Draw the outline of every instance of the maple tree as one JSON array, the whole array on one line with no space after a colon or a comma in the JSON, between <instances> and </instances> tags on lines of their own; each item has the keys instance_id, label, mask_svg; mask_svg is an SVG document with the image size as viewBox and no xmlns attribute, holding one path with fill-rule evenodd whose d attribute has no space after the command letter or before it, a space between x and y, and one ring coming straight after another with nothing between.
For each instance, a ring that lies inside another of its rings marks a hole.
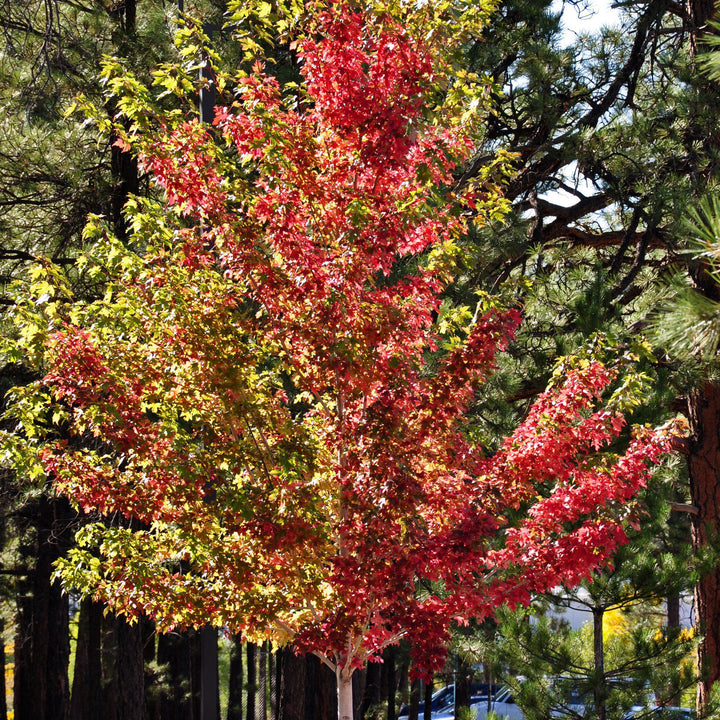
<instances>
[{"instance_id":1,"label":"maple tree","mask_svg":"<svg viewBox=\"0 0 720 720\"><path fill-rule=\"evenodd\" d=\"M526 603L535 592L588 577L625 540L626 505L667 446L667 433L638 428L625 450L608 451L625 427L623 413L637 398L637 384L591 355L566 361L518 428L494 455L485 455L466 419L476 392L520 322L520 312L483 298L475 312L443 301L459 239L470 221L479 225L505 210L495 179L505 171L499 156L473 184L458 189L452 173L472 155L473 111L488 93L482 78L458 76L451 59L470 24L483 21L485 11L471 6L447 23L459 4L360 6L339 2L307 7L303 34L285 25L300 63L302 84L281 84L259 61L236 79L234 102L218 109L214 131L178 111L157 114L149 91L109 63L105 78L125 121L112 128L118 145L135 154L163 193L158 199L131 199L126 208L132 243L126 246L98 218L87 227L96 249L79 264L108 287L103 300L84 304L69 301L61 275L49 265L37 268L34 295L18 307L22 349L48 370L42 382L16 393L13 412L26 436L41 436L34 458L82 510L125 519L114 525L90 524L78 533L78 546L58 566L64 581L132 618L146 612L164 628L212 623L253 638L270 638L319 655L337 674L340 720L352 717L351 673L401 637L409 638L418 669L430 669L442 656L450 623L489 616L498 605ZM261 36L284 17L262 2L235 10ZM157 75L163 93L187 94L189 80L175 67ZM243 34L248 54L259 55L262 46ZM52 440L54 425L74 440ZM231 85L218 77L221 92Z\"/></svg>"}]
</instances>

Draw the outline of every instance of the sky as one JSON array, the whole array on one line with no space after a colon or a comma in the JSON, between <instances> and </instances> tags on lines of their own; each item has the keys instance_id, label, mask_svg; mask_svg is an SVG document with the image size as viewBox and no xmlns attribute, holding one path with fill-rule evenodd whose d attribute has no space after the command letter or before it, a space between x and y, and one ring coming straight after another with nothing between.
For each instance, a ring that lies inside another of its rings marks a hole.
<instances>
[{"instance_id":1,"label":"sky","mask_svg":"<svg viewBox=\"0 0 720 720\"><path fill-rule=\"evenodd\" d=\"M562 20L565 30L570 33L587 32L593 32L603 26L614 25L619 22L619 10L611 8L612 0L585 0L587 1L575 4L566 1ZM562 0L555 0L552 6L553 11L559 10L563 4Z\"/></svg>"}]
</instances>

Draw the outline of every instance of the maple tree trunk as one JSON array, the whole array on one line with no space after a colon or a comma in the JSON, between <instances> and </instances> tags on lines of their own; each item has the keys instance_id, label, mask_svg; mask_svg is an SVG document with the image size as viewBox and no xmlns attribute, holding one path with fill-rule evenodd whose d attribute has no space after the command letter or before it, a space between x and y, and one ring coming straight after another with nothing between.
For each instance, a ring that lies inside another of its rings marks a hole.
<instances>
[{"instance_id":1,"label":"maple tree trunk","mask_svg":"<svg viewBox=\"0 0 720 720\"><path fill-rule=\"evenodd\" d=\"M720 485L718 471L720 467L720 384L708 381L699 388L691 392L688 397L688 420L690 428L690 439L688 461L691 501L698 510L698 514L692 517L691 536L693 547L699 550L717 538L720 503ZM701 640L698 649L698 661L702 676L698 686L697 700L699 709L706 707L712 685L720 678L720 670L717 658L720 651L720 566L716 566L713 570L702 577L696 586L694 597L696 618L700 625Z\"/></svg>"},{"instance_id":2,"label":"maple tree trunk","mask_svg":"<svg viewBox=\"0 0 720 720\"><path fill-rule=\"evenodd\" d=\"M354 720L353 705L353 696L352 671L349 672L338 667L336 671L337 685L338 709L338 720Z\"/></svg>"}]
</instances>

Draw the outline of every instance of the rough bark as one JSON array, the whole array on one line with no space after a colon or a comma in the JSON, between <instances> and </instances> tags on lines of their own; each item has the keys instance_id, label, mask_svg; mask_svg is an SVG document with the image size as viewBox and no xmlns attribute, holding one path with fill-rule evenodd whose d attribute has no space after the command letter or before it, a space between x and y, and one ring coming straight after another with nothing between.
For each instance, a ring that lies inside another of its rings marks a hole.
<instances>
[{"instance_id":1,"label":"rough bark","mask_svg":"<svg viewBox=\"0 0 720 720\"><path fill-rule=\"evenodd\" d=\"M136 622L132 625L123 618L119 616L116 627L117 651L115 677L118 684L116 720L142 720L144 716L145 701L144 684L144 661L141 623Z\"/></svg>"},{"instance_id":2,"label":"rough bark","mask_svg":"<svg viewBox=\"0 0 720 720\"><path fill-rule=\"evenodd\" d=\"M598 720L605 720L607 715L606 710L606 699L607 695L605 681L604 649L603 626L604 608L596 607L592 607L593 621L593 645L594 675L595 679L593 693L594 697L595 713Z\"/></svg>"},{"instance_id":3,"label":"rough bark","mask_svg":"<svg viewBox=\"0 0 720 720\"><path fill-rule=\"evenodd\" d=\"M255 703L257 691L257 646L252 643L248 643L246 648L247 662L247 683L246 687L247 693L247 720L256 720L255 707Z\"/></svg>"},{"instance_id":4,"label":"rough bark","mask_svg":"<svg viewBox=\"0 0 720 720\"><path fill-rule=\"evenodd\" d=\"M282 648L277 655L277 662L280 669L279 676L279 689L278 720L305 720L306 672L306 661L304 656L299 656L290 648Z\"/></svg>"},{"instance_id":5,"label":"rough bark","mask_svg":"<svg viewBox=\"0 0 720 720\"><path fill-rule=\"evenodd\" d=\"M200 693L201 697L200 720L220 720L219 706L218 657L218 635L216 629L209 625L199 631L201 648L200 675Z\"/></svg>"},{"instance_id":6,"label":"rough bark","mask_svg":"<svg viewBox=\"0 0 720 720\"><path fill-rule=\"evenodd\" d=\"M17 628L15 642L14 714L15 720L67 720L69 707L68 664L69 660L68 600L57 583L51 582L54 562L65 549L71 513L67 502L41 497L32 515L36 530L36 538L29 552L35 554L35 564L29 571L27 581L21 586L17 601Z\"/></svg>"},{"instance_id":7,"label":"rough bark","mask_svg":"<svg viewBox=\"0 0 720 720\"><path fill-rule=\"evenodd\" d=\"M268 643L263 643L263 645L258 647L257 660L257 686L255 702L255 716L256 720L267 720L267 663Z\"/></svg>"},{"instance_id":8,"label":"rough bark","mask_svg":"<svg viewBox=\"0 0 720 720\"><path fill-rule=\"evenodd\" d=\"M337 703L336 678L329 668L314 655L306 655L306 687L305 720L336 720L338 714Z\"/></svg>"},{"instance_id":9,"label":"rough bark","mask_svg":"<svg viewBox=\"0 0 720 720\"><path fill-rule=\"evenodd\" d=\"M0 618L0 659L2 659L2 673L0 676L1 689L0 696L0 720L7 720L7 690L5 680L5 667L6 661L4 637L5 626L4 621Z\"/></svg>"},{"instance_id":10,"label":"rough bark","mask_svg":"<svg viewBox=\"0 0 720 720\"><path fill-rule=\"evenodd\" d=\"M161 693L161 720L174 720L179 717L185 720L198 720L199 714L198 641L196 633L191 631L180 634L176 633L166 633L158 637L157 662L163 668L165 683Z\"/></svg>"},{"instance_id":11,"label":"rough bark","mask_svg":"<svg viewBox=\"0 0 720 720\"><path fill-rule=\"evenodd\" d=\"M236 635L233 639L231 651L229 676L228 699L227 720L243 720L243 645L241 635Z\"/></svg>"},{"instance_id":12,"label":"rough bark","mask_svg":"<svg viewBox=\"0 0 720 720\"><path fill-rule=\"evenodd\" d=\"M368 717L367 713L371 707L375 707L380 703L381 683L381 665L376 662L367 663L365 685L361 707L361 717L366 718Z\"/></svg>"},{"instance_id":13,"label":"rough bark","mask_svg":"<svg viewBox=\"0 0 720 720\"><path fill-rule=\"evenodd\" d=\"M383 662L381 666L381 685L383 698L387 704L387 720L396 720L396 710L395 701L397 685L396 680L396 651L394 646L388 646L383 653Z\"/></svg>"},{"instance_id":14,"label":"rough bark","mask_svg":"<svg viewBox=\"0 0 720 720\"><path fill-rule=\"evenodd\" d=\"M431 720L432 706L433 684L431 682L426 684L425 689L424 701L423 720Z\"/></svg>"},{"instance_id":15,"label":"rough bark","mask_svg":"<svg viewBox=\"0 0 720 720\"><path fill-rule=\"evenodd\" d=\"M690 441L688 461L691 501L698 509L698 514L692 516L691 536L693 547L700 551L717 540L719 527L718 514L720 507L720 383L708 381L699 388L691 392L688 397L688 419L690 430ZM720 649L720 564L703 576L695 588L695 613L700 625L701 639L698 649L698 660L703 676L698 686L697 700L699 708L704 708L708 700L711 687L720 677L720 667L718 660Z\"/></svg>"},{"instance_id":16,"label":"rough bark","mask_svg":"<svg viewBox=\"0 0 720 720\"><path fill-rule=\"evenodd\" d=\"M104 720L104 713L102 691L101 652L102 606L88 598L81 602L78 621L78 631L70 709L70 720Z\"/></svg>"}]
</instances>

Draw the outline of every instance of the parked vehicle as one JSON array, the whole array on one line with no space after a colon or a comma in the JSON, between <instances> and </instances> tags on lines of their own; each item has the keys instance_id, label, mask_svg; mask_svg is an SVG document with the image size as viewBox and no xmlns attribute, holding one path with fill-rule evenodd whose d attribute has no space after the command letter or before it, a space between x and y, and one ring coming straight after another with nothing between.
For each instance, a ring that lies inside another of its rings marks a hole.
<instances>
[{"instance_id":1,"label":"parked vehicle","mask_svg":"<svg viewBox=\"0 0 720 720\"><path fill-rule=\"evenodd\" d=\"M472 704L471 708L475 713L478 720L486 720L490 711L500 718L508 718L511 720L523 720L523 714L519 707L515 702L511 689L506 687L499 692L488 702L487 697L482 701Z\"/></svg>"},{"instance_id":2,"label":"parked vehicle","mask_svg":"<svg viewBox=\"0 0 720 720\"><path fill-rule=\"evenodd\" d=\"M454 683L435 691L432 696L431 709L431 714L432 720L444 720L447 718L454 718L454 703L455 699L454 688ZM499 685L484 683L471 683L471 705L479 702L486 701L489 693L497 694L501 688ZM397 720L401 720L409 716L409 705L403 705L400 709ZM424 710L424 701L419 702L419 717L422 718Z\"/></svg>"}]
</instances>

